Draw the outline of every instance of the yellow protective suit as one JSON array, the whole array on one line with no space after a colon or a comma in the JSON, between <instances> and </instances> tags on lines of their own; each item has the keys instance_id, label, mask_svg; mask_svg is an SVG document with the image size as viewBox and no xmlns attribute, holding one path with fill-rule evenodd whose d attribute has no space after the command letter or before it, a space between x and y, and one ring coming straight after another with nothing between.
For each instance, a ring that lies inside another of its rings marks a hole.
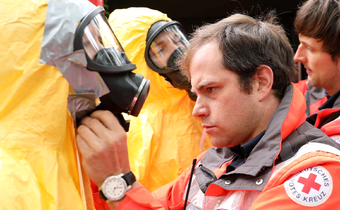
<instances>
[{"instance_id":1,"label":"yellow protective suit","mask_svg":"<svg viewBox=\"0 0 340 210\"><path fill-rule=\"evenodd\" d=\"M194 106L194 102L190 99L186 91L177 89L173 87L161 76L148 67L144 57L147 33L152 24L160 20L171 21L166 15L158 11L147 8L130 8L126 9L118 9L112 12L109 17L109 23L126 52L127 56L138 68L132 72L140 74L150 80L150 92L138 117L130 117L130 129L128 133L128 142L130 165L138 180L151 191L173 180L187 168L191 165L192 161L200 152L200 141L203 131L200 120L192 116L192 110ZM211 147L210 138L206 137L202 149L203 151Z\"/></svg>"},{"instance_id":2,"label":"yellow protective suit","mask_svg":"<svg viewBox=\"0 0 340 210\"><path fill-rule=\"evenodd\" d=\"M0 93L1 97L0 112L0 209L23 210L77 210L94 209L90 186L88 179L81 171L77 157L75 141L75 131L72 118L67 107L67 99L70 91L69 84L57 67L40 64L39 61L47 6L48 0L13 0L0 2L0 80Z\"/></svg>"}]
</instances>

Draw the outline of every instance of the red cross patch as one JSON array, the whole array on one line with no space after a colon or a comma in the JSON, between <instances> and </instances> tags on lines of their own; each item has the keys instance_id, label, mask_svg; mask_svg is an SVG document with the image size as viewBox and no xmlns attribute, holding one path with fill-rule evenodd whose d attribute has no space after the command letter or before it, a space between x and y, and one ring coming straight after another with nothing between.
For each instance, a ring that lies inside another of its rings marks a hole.
<instances>
[{"instance_id":1,"label":"red cross patch","mask_svg":"<svg viewBox=\"0 0 340 210\"><path fill-rule=\"evenodd\" d=\"M321 185L316 182L315 181L317 177L317 175L311 173L307 179L303 177L299 177L298 181L296 182L303 184L302 192L307 193L305 194L309 194L309 193L312 188L318 191L319 191L319 190L321 186Z\"/></svg>"},{"instance_id":2,"label":"red cross patch","mask_svg":"<svg viewBox=\"0 0 340 210\"><path fill-rule=\"evenodd\" d=\"M305 206L309 206L311 207L320 205L328 199L332 192L333 185L332 178L329 172L324 168L320 166L310 168L306 169L295 175L290 179L285 182L284 185L287 195L295 202L301 205Z\"/></svg>"}]
</instances>

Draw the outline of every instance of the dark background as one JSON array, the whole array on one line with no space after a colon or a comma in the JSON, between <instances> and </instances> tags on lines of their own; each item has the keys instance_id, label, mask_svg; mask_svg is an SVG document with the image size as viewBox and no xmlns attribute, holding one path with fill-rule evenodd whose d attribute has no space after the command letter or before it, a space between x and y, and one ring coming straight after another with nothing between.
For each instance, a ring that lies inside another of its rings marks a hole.
<instances>
[{"instance_id":1,"label":"dark background","mask_svg":"<svg viewBox=\"0 0 340 210\"><path fill-rule=\"evenodd\" d=\"M107 0L106 3L108 7L106 10L110 13L115 9L119 9L131 7L146 7L157 10L166 14L173 20L179 21L183 26L188 34L192 33L196 28L206 23L213 23L236 12L241 12L254 17L275 9L278 17L278 19L284 28L295 52L299 43L298 38L294 30L293 22L298 8L304 0L227 0L118 0ZM306 77L305 71L301 70L300 77L302 79Z\"/></svg>"}]
</instances>

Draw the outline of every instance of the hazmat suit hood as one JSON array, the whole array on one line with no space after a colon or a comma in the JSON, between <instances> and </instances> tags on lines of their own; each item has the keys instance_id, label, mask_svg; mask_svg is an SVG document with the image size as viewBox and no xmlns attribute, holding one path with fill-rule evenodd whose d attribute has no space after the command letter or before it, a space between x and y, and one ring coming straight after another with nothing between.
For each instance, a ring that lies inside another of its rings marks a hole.
<instances>
[{"instance_id":1,"label":"hazmat suit hood","mask_svg":"<svg viewBox=\"0 0 340 210\"><path fill-rule=\"evenodd\" d=\"M84 115L91 113L94 108L108 110L116 115L124 128L128 131L128 127L120 113L125 112L137 116L146 98L149 88L149 81L141 76L130 72L137 67L130 62L107 21L102 7L97 7L86 1L82 1L69 3L68 0L61 0L57 1L50 1L48 5L45 26L40 62L46 64L56 66L61 72L77 95L69 97L69 108L74 119L79 122ZM69 15L65 16L65 14L60 12L65 5L71 11ZM91 95L99 101L98 106L95 105L95 100L88 100Z\"/></svg>"},{"instance_id":2,"label":"hazmat suit hood","mask_svg":"<svg viewBox=\"0 0 340 210\"><path fill-rule=\"evenodd\" d=\"M200 120L193 117L191 113L195 103L189 97L186 91L175 88L158 73L149 68L145 60L145 50L147 42L147 35L150 28L155 22L162 21L172 21L167 15L156 10L142 7L133 7L131 8L114 10L109 17L109 22L114 32L125 50L126 54L137 67L133 72L140 74L150 80L150 89L149 94L141 111L139 117L130 117L130 130L128 133L128 138L129 156L131 168L140 182L151 191L173 180L183 171L189 166L193 158L200 153L200 139L203 132ZM202 147L203 151L212 145L211 144L207 136Z\"/></svg>"},{"instance_id":3,"label":"hazmat suit hood","mask_svg":"<svg viewBox=\"0 0 340 210\"><path fill-rule=\"evenodd\" d=\"M98 98L109 91L102 79L97 72L89 71L86 68L87 63L84 50L74 51L74 45L75 33L79 23L86 15L96 8L92 3L82 0L75 1L65 0L54 1L50 0L48 3L47 12L45 22L45 27L42 44L40 62L47 65L56 66L67 80L72 88L77 93L94 93L96 98Z\"/></svg>"},{"instance_id":4,"label":"hazmat suit hood","mask_svg":"<svg viewBox=\"0 0 340 210\"><path fill-rule=\"evenodd\" d=\"M71 80L74 75L70 76L65 70L74 67L74 63L85 62L83 52L73 52L73 35L81 18L96 7L87 0L14 0L0 2L0 27L1 31L0 48L1 67L0 74L0 94L2 98L0 105L0 163L1 167L0 180L2 191L0 197L1 207L5 209L24 209L45 210L68 209L76 210L93 209L93 203L89 180L82 170L78 158L75 141L74 122L68 108L68 96L81 91L95 95L89 100L93 104L94 98L104 93L106 88L101 79L92 72L84 71L79 74L89 74L88 79L81 84ZM63 21L59 20L63 16Z\"/></svg>"}]
</instances>

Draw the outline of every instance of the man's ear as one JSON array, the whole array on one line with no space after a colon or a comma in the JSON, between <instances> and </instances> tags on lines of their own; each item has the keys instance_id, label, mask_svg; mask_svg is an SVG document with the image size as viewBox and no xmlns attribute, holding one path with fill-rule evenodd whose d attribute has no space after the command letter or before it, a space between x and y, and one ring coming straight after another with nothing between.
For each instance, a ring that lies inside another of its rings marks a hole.
<instances>
[{"instance_id":1,"label":"man's ear","mask_svg":"<svg viewBox=\"0 0 340 210\"><path fill-rule=\"evenodd\" d=\"M271 91L272 89L274 77L272 69L269 66L265 65L261 65L257 67L257 71L255 75L254 74L254 79L256 83L255 87L254 85L255 90L254 90L257 94L259 98L259 101L261 101L265 99Z\"/></svg>"}]
</instances>

